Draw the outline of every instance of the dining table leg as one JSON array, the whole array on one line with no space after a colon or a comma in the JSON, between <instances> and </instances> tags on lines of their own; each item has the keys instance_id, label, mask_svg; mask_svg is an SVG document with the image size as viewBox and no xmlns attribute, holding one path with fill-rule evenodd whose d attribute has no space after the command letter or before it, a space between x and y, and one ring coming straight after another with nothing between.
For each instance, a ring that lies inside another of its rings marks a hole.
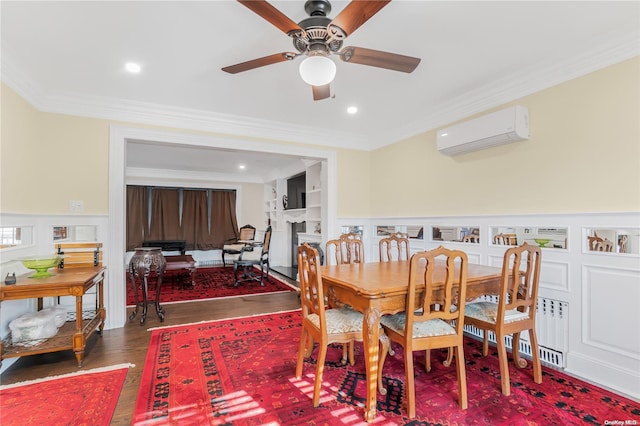
<instances>
[{"instance_id":1,"label":"dining table leg","mask_svg":"<svg viewBox=\"0 0 640 426\"><path fill-rule=\"evenodd\" d=\"M365 332L363 338L363 346L365 354L365 359L367 386L367 393L365 409L365 421L372 422L376 417L377 388L378 376L381 372L378 371L379 348L379 332L381 313L377 308L369 308L364 311L363 328Z\"/></svg>"}]
</instances>

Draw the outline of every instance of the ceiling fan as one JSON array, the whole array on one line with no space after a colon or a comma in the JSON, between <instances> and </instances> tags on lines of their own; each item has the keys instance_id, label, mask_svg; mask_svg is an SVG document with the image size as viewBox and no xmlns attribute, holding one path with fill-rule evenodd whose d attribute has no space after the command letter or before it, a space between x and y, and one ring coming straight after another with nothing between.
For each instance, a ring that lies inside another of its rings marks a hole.
<instances>
[{"instance_id":1,"label":"ceiling fan","mask_svg":"<svg viewBox=\"0 0 640 426\"><path fill-rule=\"evenodd\" d=\"M421 59L393 53L352 46L342 47L344 39L358 28L390 2L390 0L374 1L352 0L333 20L326 16L332 11L329 0L306 0L304 7L309 16L297 24L265 0L237 0L242 4L272 24L292 38L296 52L282 52L221 68L228 73L235 74L264 66L295 59L299 56L307 56L300 65L300 74L304 81L312 86L314 101L334 97L331 84L335 76L336 65L328 56L337 54L343 62L354 63L410 73L417 67Z\"/></svg>"}]
</instances>

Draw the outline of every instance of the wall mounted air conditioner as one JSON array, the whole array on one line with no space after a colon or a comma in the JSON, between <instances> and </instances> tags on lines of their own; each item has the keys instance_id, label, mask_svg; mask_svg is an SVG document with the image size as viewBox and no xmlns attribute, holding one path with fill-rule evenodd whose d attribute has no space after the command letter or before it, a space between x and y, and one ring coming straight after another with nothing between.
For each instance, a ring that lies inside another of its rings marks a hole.
<instances>
[{"instance_id":1,"label":"wall mounted air conditioner","mask_svg":"<svg viewBox=\"0 0 640 426\"><path fill-rule=\"evenodd\" d=\"M439 152L448 155L455 155L495 146L528 139L529 135L529 127L528 108L521 106L514 106L443 129L437 131L437 147Z\"/></svg>"}]
</instances>

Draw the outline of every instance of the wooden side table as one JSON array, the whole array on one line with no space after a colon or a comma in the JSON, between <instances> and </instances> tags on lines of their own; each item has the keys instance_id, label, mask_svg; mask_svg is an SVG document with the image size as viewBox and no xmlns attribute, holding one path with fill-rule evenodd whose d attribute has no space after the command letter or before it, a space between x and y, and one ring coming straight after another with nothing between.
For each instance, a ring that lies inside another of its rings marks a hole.
<instances>
[{"instance_id":1,"label":"wooden side table","mask_svg":"<svg viewBox=\"0 0 640 426\"><path fill-rule=\"evenodd\" d=\"M0 282L0 301L15 300L37 298L38 311L43 309L43 297L75 296L76 300L76 307L75 312L67 312L67 322L60 328L55 336L33 346L23 346L15 344L11 341L10 337L0 343L0 359L60 351L70 349L74 351L79 368L84 360L86 341L96 330L100 335L103 329L106 316L103 295L103 287L105 268L101 266L51 270L53 276L42 278L29 278L31 272L17 277L17 284L7 285ZM83 310L82 296L90 289L97 285L97 302L94 310Z\"/></svg>"}]
</instances>

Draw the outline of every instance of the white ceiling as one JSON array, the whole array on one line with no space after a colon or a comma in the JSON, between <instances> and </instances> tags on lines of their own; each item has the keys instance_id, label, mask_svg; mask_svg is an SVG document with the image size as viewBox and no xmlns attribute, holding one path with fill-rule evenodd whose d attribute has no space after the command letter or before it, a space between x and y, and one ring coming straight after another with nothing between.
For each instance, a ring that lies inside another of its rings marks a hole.
<instances>
[{"instance_id":1,"label":"white ceiling","mask_svg":"<svg viewBox=\"0 0 640 426\"><path fill-rule=\"evenodd\" d=\"M40 110L141 122L248 136L371 149L417 134L640 54L640 2L584 1L393 1L346 39L344 45L376 49L422 58L419 67L411 74L342 62L334 56L338 70L334 85L336 98L313 102L310 89L297 75L300 58L233 75L222 72L221 67L293 49L290 37L236 1L1 1L2 79ZM303 0L270 2L295 22L306 18ZM207 164L191 164L193 156L181 161L177 152L163 154L168 168L181 162L196 169ZM142 65L141 75L126 74L124 62L135 61ZM335 0L329 17L335 17L349 2ZM360 108L354 117L345 112L350 104ZM128 156L139 167L143 157Z\"/></svg>"}]
</instances>

